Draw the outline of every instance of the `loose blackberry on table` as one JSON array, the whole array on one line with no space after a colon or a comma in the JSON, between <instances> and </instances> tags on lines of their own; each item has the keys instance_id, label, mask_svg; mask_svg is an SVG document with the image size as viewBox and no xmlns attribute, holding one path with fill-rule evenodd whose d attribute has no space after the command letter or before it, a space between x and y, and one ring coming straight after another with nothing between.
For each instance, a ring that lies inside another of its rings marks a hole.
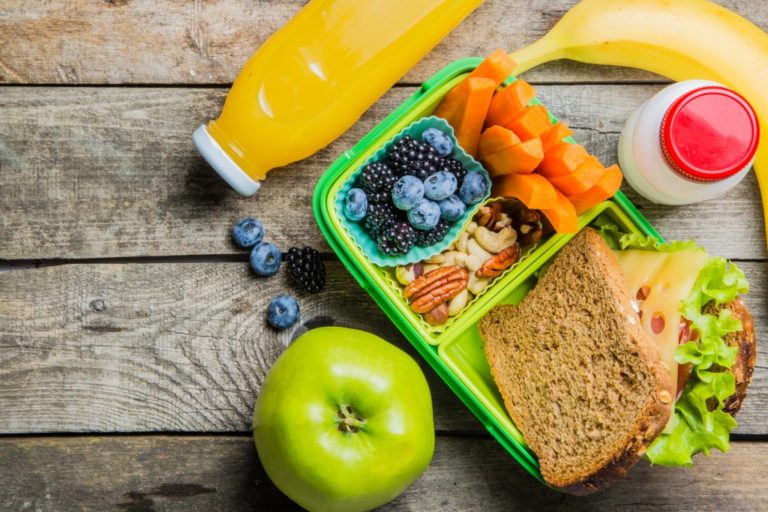
<instances>
[{"instance_id":1,"label":"loose blackberry on table","mask_svg":"<svg viewBox=\"0 0 768 512\"><path fill-rule=\"evenodd\" d=\"M314 293L322 290L325 283L325 268L319 253L316 249L309 247L305 247L301 249L293 247L288 250L286 257L286 262L292 278L297 287L302 290Z\"/></svg>"},{"instance_id":2,"label":"loose blackberry on table","mask_svg":"<svg viewBox=\"0 0 768 512\"><path fill-rule=\"evenodd\" d=\"M417 236L417 232L411 225L406 222L397 222L386 229L380 236L378 242L378 247L381 252L387 255L397 255L406 253L414 246Z\"/></svg>"}]
</instances>

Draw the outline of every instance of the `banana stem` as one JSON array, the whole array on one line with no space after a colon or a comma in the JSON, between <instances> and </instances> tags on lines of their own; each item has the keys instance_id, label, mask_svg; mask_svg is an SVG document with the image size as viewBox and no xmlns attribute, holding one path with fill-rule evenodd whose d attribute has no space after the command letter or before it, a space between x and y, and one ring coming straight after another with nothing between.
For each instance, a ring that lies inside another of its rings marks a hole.
<instances>
[{"instance_id":1,"label":"banana stem","mask_svg":"<svg viewBox=\"0 0 768 512\"><path fill-rule=\"evenodd\" d=\"M550 32L535 42L512 53L511 56L516 62L515 74L519 75L532 68L549 61L561 59L567 57L564 48L560 45L554 43Z\"/></svg>"}]
</instances>

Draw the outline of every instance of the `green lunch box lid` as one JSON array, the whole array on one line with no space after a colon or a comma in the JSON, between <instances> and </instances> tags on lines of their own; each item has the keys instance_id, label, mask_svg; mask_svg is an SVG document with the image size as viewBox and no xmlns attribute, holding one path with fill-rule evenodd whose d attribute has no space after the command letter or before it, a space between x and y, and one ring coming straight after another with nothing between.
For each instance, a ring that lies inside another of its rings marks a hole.
<instances>
[{"instance_id":1,"label":"green lunch box lid","mask_svg":"<svg viewBox=\"0 0 768 512\"><path fill-rule=\"evenodd\" d=\"M416 93L407 99L351 148L342 154L322 175L314 190L313 209L318 226L333 250L358 283L372 298L437 373L507 451L533 476L543 482L536 459L511 421L491 376L476 324L494 304L519 302L535 282L535 272L552 257L573 235L566 234L554 235L538 247L511 272L497 279L475 303L457 317L445 330L431 331L411 312L403 300L393 292L393 279L365 258L341 227L334 205L335 194L357 167L401 130L419 118L430 115L442 97L482 62L482 58L467 58L453 62L425 81ZM597 206L580 217L579 224L580 229L600 218L606 218L628 232L636 232L662 238L622 192L618 192L612 199ZM516 78L509 77L507 84Z\"/></svg>"}]
</instances>

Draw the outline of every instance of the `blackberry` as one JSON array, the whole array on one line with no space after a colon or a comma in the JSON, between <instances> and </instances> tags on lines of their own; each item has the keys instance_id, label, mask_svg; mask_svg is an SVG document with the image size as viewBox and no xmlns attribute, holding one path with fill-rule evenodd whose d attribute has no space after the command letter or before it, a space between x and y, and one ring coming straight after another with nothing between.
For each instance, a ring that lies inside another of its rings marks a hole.
<instances>
[{"instance_id":1,"label":"blackberry","mask_svg":"<svg viewBox=\"0 0 768 512\"><path fill-rule=\"evenodd\" d=\"M394 143L388 154L388 161L398 177L405 175L413 175L423 180L438 170L442 159L433 147L427 143L413 139L412 137L406 135Z\"/></svg>"},{"instance_id":2,"label":"blackberry","mask_svg":"<svg viewBox=\"0 0 768 512\"><path fill-rule=\"evenodd\" d=\"M379 238L378 247L381 252L387 255L392 255L405 254L412 248L415 243L417 236L416 230L406 222L397 222L384 231Z\"/></svg>"},{"instance_id":3,"label":"blackberry","mask_svg":"<svg viewBox=\"0 0 768 512\"><path fill-rule=\"evenodd\" d=\"M369 204L366 216L364 220L364 226L366 231L373 240L378 240L380 234L398 221L398 215L393 206L386 201L381 203L373 203Z\"/></svg>"},{"instance_id":4,"label":"blackberry","mask_svg":"<svg viewBox=\"0 0 768 512\"><path fill-rule=\"evenodd\" d=\"M445 170L451 172L457 179L458 185L460 186L467 172L460 161L450 157L442 158L441 166L441 170Z\"/></svg>"},{"instance_id":5,"label":"blackberry","mask_svg":"<svg viewBox=\"0 0 768 512\"><path fill-rule=\"evenodd\" d=\"M368 192L367 196L369 204L376 203L385 203L391 201L391 191L379 191L375 192Z\"/></svg>"},{"instance_id":6,"label":"blackberry","mask_svg":"<svg viewBox=\"0 0 768 512\"><path fill-rule=\"evenodd\" d=\"M379 192L387 192L391 191L393 185L397 178L391 168L385 162L374 162L364 167L359 176L359 183L365 191L370 193Z\"/></svg>"},{"instance_id":7,"label":"blackberry","mask_svg":"<svg viewBox=\"0 0 768 512\"><path fill-rule=\"evenodd\" d=\"M416 245L424 247L430 246L440 242L444 239L450 229L451 225L442 218L435 227L428 231L418 231L417 236L415 241Z\"/></svg>"},{"instance_id":8,"label":"blackberry","mask_svg":"<svg viewBox=\"0 0 768 512\"><path fill-rule=\"evenodd\" d=\"M292 278L297 287L302 290L314 293L322 290L325 283L325 268L318 251L310 247L305 247L301 249L293 247L288 250L286 258L286 262Z\"/></svg>"}]
</instances>

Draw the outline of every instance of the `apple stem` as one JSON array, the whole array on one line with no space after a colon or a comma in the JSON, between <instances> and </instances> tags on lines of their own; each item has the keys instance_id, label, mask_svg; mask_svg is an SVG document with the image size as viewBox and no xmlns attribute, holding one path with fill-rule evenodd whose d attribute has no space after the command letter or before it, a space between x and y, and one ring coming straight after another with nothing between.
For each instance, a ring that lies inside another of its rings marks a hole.
<instances>
[{"instance_id":1,"label":"apple stem","mask_svg":"<svg viewBox=\"0 0 768 512\"><path fill-rule=\"evenodd\" d=\"M366 422L365 419L358 415L351 405L341 405L338 414L338 428L341 432L348 433L356 433L363 427Z\"/></svg>"}]
</instances>

